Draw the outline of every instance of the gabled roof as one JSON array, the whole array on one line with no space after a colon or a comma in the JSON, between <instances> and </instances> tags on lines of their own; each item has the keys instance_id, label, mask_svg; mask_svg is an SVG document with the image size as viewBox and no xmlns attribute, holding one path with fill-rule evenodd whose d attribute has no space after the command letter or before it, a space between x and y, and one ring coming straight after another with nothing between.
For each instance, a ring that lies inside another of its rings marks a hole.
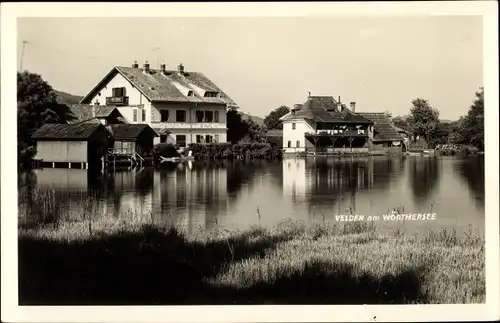
<instances>
[{"instance_id":1,"label":"gabled roof","mask_svg":"<svg viewBox=\"0 0 500 323\"><path fill-rule=\"evenodd\" d=\"M373 122L356 113L354 113L347 108L345 104L341 104L341 111L338 110L338 103L332 96L310 96L304 104L298 105L289 113L279 119L283 121L298 119L305 119L312 120L316 122L333 123L350 123L371 124Z\"/></svg>"},{"instance_id":2,"label":"gabled roof","mask_svg":"<svg viewBox=\"0 0 500 323\"><path fill-rule=\"evenodd\" d=\"M233 100L227 95L215 84L202 73L189 71L181 73L175 70L166 70L165 74L161 70L151 69L147 73L140 68L119 66L115 66L81 101L81 103L90 103L91 98L95 96L112 78L118 74L122 75L128 82L145 96L150 101L155 102L182 102L228 104L235 104ZM205 92L218 92L218 97L205 97Z\"/></svg>"},{"instance_id":3,"label":"gabled roof","mask_svg":"<svg viewBox=\"0 0 500 323\"><path fill-rule=\"evenodd\" d=\"M158 137L158 135L149 125L145 124L112 124L108 126L111 131L112 137L115 139L133 139L138 138L140 134L144 131L148 131L152 133L154 137Z\"/></svg>"},{"instance_id":4,"label":"gabled roof","mask_svg":"<svg viewBox=\"0 0 500 323\"><path fill-rule=\"evenodd\" d=\"M92 123L79 123L77 124L45 124L35 132L32 136L33 139L74 139L86 140L100 128L105 128L102 124Z\"/></svg>"},{"instance_id":5,"label":"gabled roof","mask_svg":"<svg viewBox=\"0 0 500 323\"><path fill-rule=\"evenodd\" d=\"M362 116L373 121L374 123L374 136L373 141L399 141L404 139L400 134L389 116L385 113L356 113Z\"/></svg>"},{"instance_id":6,"label":"gabled roof","mask_svg":"<svg viewBox=\"0 0 500 323\"><path fill-rule=\"evenodd\" d=\"M110 116L116 109L121 117L121 113L118 110L116 106L96 106L88 104L72 104L69 108L71 113L77 118L68 122L69 123L77 123L87 121L96 118L106 118ZM92 112L93 108L95 111L95 116Z\"/></svg>"}]
</instances>

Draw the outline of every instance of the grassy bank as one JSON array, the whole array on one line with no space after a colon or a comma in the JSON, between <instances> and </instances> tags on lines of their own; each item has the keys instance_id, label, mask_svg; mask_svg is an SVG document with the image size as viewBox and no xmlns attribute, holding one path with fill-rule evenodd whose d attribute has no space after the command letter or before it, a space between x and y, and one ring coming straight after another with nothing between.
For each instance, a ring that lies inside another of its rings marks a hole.
<instances>
[{"instance_id":1,"label":"grassy bank","mask_svg":"<svg viewBox=\"0 0 500 323\"><path fill-rule=\"evenodd\" d=\"M271 229L254 227L244 231L228 231L219 229L208 232L201 231L188 234L168 224L155 224L144 216L143 220L115 222L103 219L92 223L91 229L85 221L19 229L19 305L40 304L106 305L161 304L344 304L471 303L484 302L485 295L484 250L484 239L473 232L460 237L454 232L444 231L415 235L383 234L367 223L350 223L341 226L328 223L305 225L299 222L284 221Z\"/></svg>"}]
</instances>

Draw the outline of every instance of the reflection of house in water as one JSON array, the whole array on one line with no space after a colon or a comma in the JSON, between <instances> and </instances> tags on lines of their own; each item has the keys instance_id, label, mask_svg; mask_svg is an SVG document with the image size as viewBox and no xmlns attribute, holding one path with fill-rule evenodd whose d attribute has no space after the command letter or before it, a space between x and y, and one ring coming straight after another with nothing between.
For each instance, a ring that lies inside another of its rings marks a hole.
<instances>
[{"instance_id":1,"label":"reflection of house in water","mask_svg":"<svg viewBox=\"0 0 500 323\"><path fill-rule=\"evenodd\" d=\"M400 158L354 157L343 158L317 157L304 159L287 159L283 161L283 192L292 198L295 203L306 203L310 206L320 206L327 209L335 206L334 212L343 212L350 208L355 211L361 197L364 209L368 208L371 199L387 191L392 183L399 179L404 174Z\"/></svg>"},{"instance_id":2,"label":"reflection of house in water","mask_svg":"<svg viewBox=\"0 0 500 323\"><path fill-rule=\"evenodd\" d=\"M154 180L155 184L154 201L159 211L157 216L164 220L171 217L178 223L184 225L190 230L200 227L208 229L214 227L217 223L222 222L227 210L227 174L226 169L219 166L204 165L200 167L192 163L187 164L181 164L174 170L164 170L155 173Z\"/></svg>"},{"instance_id":3,"label":"reflection of house in water","mask_svg":"<svg viewBox=\"0 0 500 323\"><path fill-rule=\"evenodd\" d=\"M133 171L114 172L110 174L108 185L108 201L114 205L114 211L116 215L123 214L127 212L133 212L138 216L149 216L149 212L153 212L154 204L153 206L152 190L154 169L150 168L143 168L137 172Z\"/></svg>"}]
</instances>

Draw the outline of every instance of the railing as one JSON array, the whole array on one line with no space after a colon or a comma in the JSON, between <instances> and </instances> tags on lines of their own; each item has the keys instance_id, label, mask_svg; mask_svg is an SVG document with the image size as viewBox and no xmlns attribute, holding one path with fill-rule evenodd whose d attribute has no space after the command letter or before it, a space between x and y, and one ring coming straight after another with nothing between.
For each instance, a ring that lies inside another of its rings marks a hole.
<instances>
[{"instance_id":1,"label":"railing","mask_svg":"<svg viewBox=\"0 0 500 323\"><path fill-rule=\"evenodd\" d=\"M367 137L368 135L368 131L362 130L349 130L345 131L341 130L318 130L315 132L310 132L306 133L306 136L326 136L347 137Z\"/></svg>"},{"instance_id":2,"label":"railing","mask_svg":"<svg viewBox=\"0 0 500 323\"><path fill-rule=\"evenodd\" d=\"M128 96L124 96L122 97L106 97L106 105L128 105L129 103L129 98Z\"/></svg>"},{"instance_id":3,"label":"railing","mask_svg":"<svg viewBox=\"0 0 500 323\"><path fill-rule=\"evenodd\" d=\"M151 126L155 128L181 129L225 129L227 128L227 124L225 122L213 123L183 122L153 122L155 121L151 122Z\"/></svg>"},{"instance_id":4,"label":"railing","mask_svg":"<svg viewBox=\"0 0 500 323\"><path fill-rule=\"evenodd\" d=\"M108 150L108 154L117 156L124 155L129 156L134 155L134 151L130 148L111 148L109 149Z\"/></svg>"}]
</instances>

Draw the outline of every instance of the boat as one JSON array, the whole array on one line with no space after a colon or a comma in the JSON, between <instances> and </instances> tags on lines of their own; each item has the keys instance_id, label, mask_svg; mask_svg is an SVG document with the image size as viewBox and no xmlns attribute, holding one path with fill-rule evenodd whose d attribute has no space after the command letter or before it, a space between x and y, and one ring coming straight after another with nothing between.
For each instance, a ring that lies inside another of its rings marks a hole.
<instances>
[{"instance_id":1,"label":"boat","mask_svg":"<svg viewBox=\"0 0 500 323\"><path fill-rule=\"evenodd\" d=\"M194 157L190 156L182 157L161 157L160 155L160 163L168 162L171 163L177 163L190 161L194 161Z\"/></svg>"}]
</instances>

